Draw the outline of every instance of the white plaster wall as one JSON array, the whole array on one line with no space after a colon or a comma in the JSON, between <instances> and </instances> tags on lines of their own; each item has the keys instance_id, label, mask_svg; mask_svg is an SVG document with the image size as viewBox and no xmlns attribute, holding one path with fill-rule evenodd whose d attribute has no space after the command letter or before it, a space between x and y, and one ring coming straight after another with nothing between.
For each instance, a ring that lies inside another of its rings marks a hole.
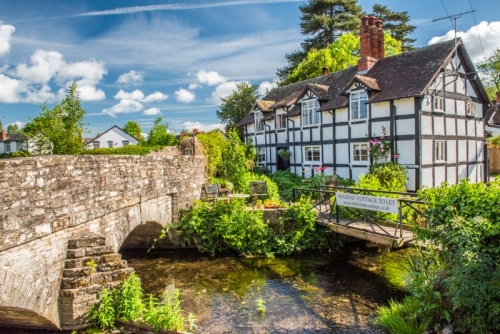
<instances>
[{"instance_id":1,"label":"white plaster wall","mask_svg":"<svg viewBox=\"0 0 500 334\"><path fill-rule=\"evenodd\" d=\"M456 92L461 94L465 94L466 90L466 80L464 78L460 77L459 79L458 77L456 88Z\"/></svg>"},{"instance_id":2,"label":"white plaster wall","mask_svg":"<svg viewBox=\"0 0 500 334\"><path fill-rule=\"evenodd\" d=\"M434 176L434 187L439 186L444 182L446 181L446 167L444 166L437 166L433 168L435 169Z\"/></svg>"},{"instance_id":3,"label":"white plaster wall","mask_svg":"<svg viewBox=\"0 0 500 334\"><path fill-rule=\"evenodd\" d=\"M432 164L433 162L433 142L432 140L424 139L423 141L422 139L421 150L421 163L424 165Z\"/></svg>"},{"instance_id":4,"label":"white plaster wall","mask_svg":"<svg viewBox=\"0 0 500 334\"><path fill-rule=\"evenodd\" d=\"M337 123L342 122L347 122L348 120L348 109L346 108L340 108L342 109L338 109L335 111L336 121Z\"/></svg>"},{"instance_id":5,"label":"white plaster wall","mask_svg":"<svg viewBox=\"0 0 500 334\"><path fill-rule=\"evenodd\" d=\"M432 182L432 168L422 168L421 171L421 176L420 181L422 186L433 187L434 185Z\"/></svg>"},{"instance_id":6,"label":"white plaster wall","mask_svg":"<svg viewBox=\"0 0 500 334\"><path fill-rule=\"evenodd\" d=\"M455 101L456 100L452 99L445 98L445 112L448 114L454 115L455 113Z\"/></svg>"},{"instance_id":7,"label":"white plaster wall","mask_svg":"<svg viewBox=\"0 0 500 334\"><path fill-rule=\"evenodd\" d=\"M338 175L344 178L349 178L349 170L351 170L347 167L340 167L336 169L337 176Z\"/></svg>"},{"instance_id":8,"label":"white plaster wall","mask_svg":"<svg viewBox=\"0 0 500 334\"><path fill-rule=\"evenodd\" d=\"M100 148L108 148L108 142L113 142L112 147L115 148L123 147L123 141L128 141L130 145L135 145L139 142L137 139L123 132L116 128L113 128L108 131L104 133L95 140L91 142L87 145L88 148L93 149L93 142L98 141L100 144Z\"/></svg>"},{"instance_id":9,"label":"white plaster wall","mask_svg":"<svg viewBox=\"0 0 500 334\"><path fill-rule=\"evenodd\" d=\"M445 135L445 131L444 118L439 116L435 116L437 117L434 117L433 126L434 124L434 132L433 130L434 135Z\"/></svg>"},{"instance_id":10,"label":"white plaster wall","mask_svg":"<svg viewBox=\"0 0 500 334\"><path fill-rule=\"evenodd\" d=\"M456 149L456 142L457 141L451 140L446 142L447 162L450 163L455 163L457 162Z\"/></svg>"},{"instance_id":11,"label":"white plaster wall","mask_svg":"<svg viewBox=\"0 0 500 334\"><path fill-rule=\"evenodd\" d=\"M432 116L427 116L423 115L421 118L421 135L429 135L433 133L432 120Z\"/></svg>"},{"instance_id":12,"label":"white plaster wall","mask_svg":"<svg viewBox=\"0 0 500 334\"><path fill-rule=\"evenodd\" d=\"M412 139L412 141L398 141L397 146L397 151L399 154L398 162L401 164L405 165L411 165L415 164L415 143Z\"/></svg>"},{"instance_id":13,"label":"white plaster wall","mask_svg":"<svg viewBox=\"0 0 500 334\"><path fill-rule=\"evenodd\" d=\"M406 186L408 190L412 191L416 191L416 170L414 169L410 169L410 168L407 170L408 174L408 180Z\"/></svg>"},{"instance_id":14,"label":"white plaster wall","mask_svg":"<svg viewBox=\"0 0 500 334\"><path fill-rule=\"evenodd\" d=\"M372 122L372 133L369 134L369 136L374 136L378 137L382 135L382 127L385 127L386 131L386 136L390 136L390 123L389 121L385 121L383 122ZM367 137L365 136L367 135L363 136L361 137Z\"/></svg>"},{"instance_id":15,"label":"white plaster wall","mask_svg":"<svg viewBox=\"0 0 500 334\"><path fill-rule=\"evenodd\" d=\"M333 144L324 144L323 147L323 155L322 157L323 163L333 163Z\"/></svg>"},{"instance_id":16,"label":"white plaster wall","mask_svg":"<svg viewBox=\"0 0 500 334\"><path fill-rule=\"evenodd\" d=\"M467 162L467 150L466 152L467 146L467 141L465 140L459 140L458 143L458 162Z\"/></svg>"},{"instance_id":17,"label":"white plaster wall","mask_svg":"<svg viewBox=\"0 0 500 334\"><path fill-rule=\"evenodd\" d=\"M465 101L461 101L457 100L456 103L457 115L461 116L465 116L466 114L466 103Z\"/></svg>"},{"instance_id":18,"label":"white plaster wall","mask_svg":"<svg viewBox=\"0 0 500 334\"><path fill-rule=\"evenodd\" d=\"M369 173L368 172L368 167L353 167L352 170L352 179L358 181L360 176L360 175Z\"/></svg>"},{"instance_id":19,"label":"white plaster wall","mask_svg":"<svg viewBox=\"0 0 500 334\"><path fill-rule=\"evenodd\" d=\"M457 135L460 136L465 136L466 134L466 124L464 119L457 119Z\"/></svg>"},{"instance_id":20,"label":"white plaster wall","mask_svg":"<svg viewBox=\"0 0 500 334\"><path fill-rule=\"evenodd\" d=\"M471 136L475 136L475 130L476 124L475 120L468 119L466 120L467 128L467 135Z\"/></svg>"},{"instance_id":21,"label":"white plaster wall","mask_svg":"<svg viewBox=\"0 0 500 334\"><path fill-rule=\"evenodd\" d=\"M397 120L396 123L397 135L413 135L415 132L415 120L413 119L406 119L402 120Z\"/></svg>"},{"instance_id":22,"label":"white plaster wall","mask_svg":"<svg viewBox=\"0 0 500 334\"><path fill-rule=\"evenodd\" d=\"M382 103L371 104L371 116L372 118L385 117L389 117L390 115L390 106L389 102L380 102Z\"/></svg>"},{"instance_id":23,"label":"white plaster wall","mask_svg":"<svg viewBox=\"0 0 500 334\"><path fill-rule=\"evenodd\" d=\"M348 138L348 126L346 125L344 126L336 126L335 134L335 138L336 140L340 139L344 139Z\"/></svg>"},{"instance_id":24,"label":"white plaster wall","mask_svg":"<svg viewBox=\"0 0 500 334\"><path fill-rule=\"evenodd\" d=\"M472 140L467 142L468 148L468 161L473 162L471 161L476 161L476 153L477 155L476 146L476 141L472 141Z\"/></svg>"},{"instance_id":25,"label":"white plaster wall","mask_svg":"<svg viewBox=\"0 0 500 334\"><path fill-rule=\"evenodd\" d=\"M414 114L415 112L414 103L414 98L407 98L405 99L396 100L395 99L394 104L396 108L396 115L401 115Z\"/></svg>"},{"instance_id":26,"label":"white plaster wall","mask_svg":"<svg viewBox=\"0 0 500 334\"><path fill-rule=\"evenodd\" d=\"M349 162L349 145L348 143L344 143L342 144L336 144L336 148L337 156L336 154L337 163L340 164L348 164Z\"/></svg>"},{"instance_id":27,"label":"white plaster wall","mask_svg":"<svg viewBox=\"0 0 500 334\"><path fill-rule=\"evenodd\" d=\"M446 118L445 122L446 124L446 135L451 136L457 135L456 134L456 126L455 119Z\"/></svg>"},{"instance_id":28,"label":"white plaster wall","mask_svg":"<svg viewBox=\"0 0 500 334\"><path fill-rule=\"evenodd\" d=\"M457 177L457 172L456 167L447 167L447 182L451 184L455 184Z\"/></svg>"},{"instance_id":29,"label":"white plaster wall","mask_svg":"<svg viewBox=\"0 0 500 334\"><path fill-rule=\"evenodd\" d=\"M367 122L363 122L361 123L351 124L351 138L366 138L366 137L368 134L368 124Z\"/></svg>"},{"instance_id":30,"label":"white plaster wall","mask_svg":"<svg viewBox=\"0 0 500 334\"><path fill-rule=\"evenodd\" d=\"M422 101L422 111L432 111L432 100L431 96L427 95L424 95Z\"/></svg>"}]
</instances>

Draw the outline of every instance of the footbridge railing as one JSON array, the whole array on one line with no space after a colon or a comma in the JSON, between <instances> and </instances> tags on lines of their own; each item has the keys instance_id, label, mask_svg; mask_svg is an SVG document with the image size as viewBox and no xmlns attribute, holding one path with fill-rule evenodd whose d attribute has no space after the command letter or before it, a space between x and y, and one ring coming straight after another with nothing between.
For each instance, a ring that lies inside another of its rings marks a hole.
<instances>
[{"instance_id":1,"label":"footbridge railing","mask_svg":"<svg viewBox=\"0 0 500 334\"><path fill-rule=\"evenodd\" d=\"M391 247L398 247L412 240L411 225L418 224L424 227L428 218L422 210L427 204L419 198L416 193L387 191L337 186L321 186L320 189L298 188L293 188L293 200L295 201L304 196L313 198L311 209L319 212L317 223L333 225L339 233L356 236L366 235L368 240L376 239L369 236L378 235L387 240ZM364 231L358 233L352 230Z\"/></svg>"}]
</instances>

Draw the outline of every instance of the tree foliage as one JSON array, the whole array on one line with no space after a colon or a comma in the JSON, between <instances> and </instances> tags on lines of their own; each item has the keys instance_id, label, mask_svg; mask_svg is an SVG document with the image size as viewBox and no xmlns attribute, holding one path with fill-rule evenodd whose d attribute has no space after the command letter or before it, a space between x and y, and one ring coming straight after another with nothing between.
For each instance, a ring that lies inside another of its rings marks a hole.
<instances>
[{"instance_id":1,"label":"tree foliage","mask_svg":"<svg viewBox=\"0 0 500 334\"><path fill-rule=\"evenodd\" d=\"M139 140L140 140L142 130L140 126L137 122L133 121L129 121L125 124L124 129L124 131L133 137Z\"/></svg>"},{"instance_id":2,"label":"tree foliage","mask_svg":"<svg viewBox=\"0 0 500 334\"><path fill-rule=\"evenodd\" d=\"M311 36L301 43L302 50L296 51L285 56L288 63L285 67L277 70L278 77L282 80L303 61L311 49L321 50L334 42L338 37L344 33L354 33L358 31L360 24L361 8L358 4L357 0L309 0L308 3L300 7L301 14L301 22L300 24L302 35Z\"/></svg>"},{"instance_id":3,"label":"tree foliage","mask_svg":"<svg viewBox=\"0 0 500 334\"><path fill-rule=\"evenodd\" d=\"M24 133L32 139L36 150L43 152L47 146L47 142L50 142L52 146L52 153L57 154L74 154L79 153L82 149L84 144L82 135L83 131L83 119L86 112L81 106L76 83L74 82L70 85L68 93L59 105L56 105L53 109L49 109L45 104L41 106L41 111L39 115L28 122L24 129Z\"/></svg>"},{"instance_id":4,"label":"tree foliage","mask_svg":"<svg viewBox=\"0 0 500 334\"><path fill-rule=\"evenodd\" d=\"M497 48L491 56L487 58L482 62L478 64L478 69L480 73L481 78L484 82L489 96L493 101L495 98L496 92L500 90L500 48Z\"/></svg>"},{"instance_id":5,"label":"tree foliage","mask_svg":"<svg viewBox=\"0 0 500 334\"><path fill-rule=\"evenodd\" d=\"M230 130L228 134L228 139L227 144L223 149L221 155L222 161L224 162L220 167L220 173L222 177L233 183L236 189L240 189L244 187L243 183L244 181L244 174L248 172L249 168L246 157L246 146L242 143L236 130Z\"/></svg>"},{"instance_id":6,"label":"tree foliage","mask_svg":"<svg viewBox=\"0 0 500 334\"><path fill-rule=\"evenodd\" d=\"M258 87L245 82L236 83L236 90L229 96L225 98L221 98L222 103L216 113L217 117L224 123L226 124L226 131L228 134L231 129L236 129L236 124L248 113L259 96L258 91Z\"/></svg>"},{"instance_id":7,"label":"tree foliage","mask_svg":"<svg viewBox=\"0 0 500 334\"><path fill-rule=\"evenodd\" d=\"M215 130L205 133L199 133L197 136L198 141L200 142L203 148L204 153L208 160L208 177L217 177L224 164L224 160L222 158L222 153L225 148L227 144L227 140L223 133L219 130Z\"/></svg>"},{"instance_id":8,"label":"tree foliage","mask_svg":"<svg viewBox=\"0 0 500 334\"><path fill-rule=\"evenodd\" d=\"M162 116L155 119L153 127L150 129L147 141L147 146L172 146L176 144L176 136L168 131L168 124L162 122Z\"/></svg>"},{"instance_id":9,"label":"tree foliage","mask_svg":"<svg viewBox=\"0 0 500 334\"><path fill-rule=\"evenodd\" d=\"M280 86L293 83L322 75L322 67L326 66L330 72L336 72L357 64L360 57L360 50L359 37L354 34L344 34L338 38L335 42L320 50L313 49L308 53L306 58L289 74L287 78L280 82ZM385 50L387 57L401 53L401 43L386 33L384 36Z\"/></svg>"},{"instance_id":10,"label":"tree foliage","mask_svg":"<svg viewBox=\"0 0 500 334\"><path fill-rule=\"evenodd\" d=\"M9 124L7 128L7 133L10 134L16 134L20 133L20 129L18 125L15 123L11 123L13 124Z\"/></svg>"},{"instance_id":11,"label":"tree foliage","mask_svg":"<svg viewBox=\"0 0 500 334\"><path fill-rule=\"evenodd\" d=\"M390 35L398 41L401 42L401 51L404 52L413 49L413 44L416 40L408 37L406 37L414 31L416 27L412 25L408 25L409 17L408 12L396 12L389 10L386 6L375 4L373 7L373 15L379 19L383 20L383 27L385 31L390 31Z\"/></svg>"}]
</instances>

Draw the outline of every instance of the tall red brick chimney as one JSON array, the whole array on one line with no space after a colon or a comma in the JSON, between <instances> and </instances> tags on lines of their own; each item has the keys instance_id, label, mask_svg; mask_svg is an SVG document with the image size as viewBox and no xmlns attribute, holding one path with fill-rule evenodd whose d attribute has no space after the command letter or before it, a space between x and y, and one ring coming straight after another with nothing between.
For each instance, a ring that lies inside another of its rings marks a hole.
<instances>
[{"instance_id":1,"label":"tall red brick chimney","mask_svg":"<svg viewBox=\"0 0 500 334\"><path fill-rule=\"evenodd\" d=\"M384 32L382 26L382 20L378 20L373 16L364 16L362 19L362 23L360 29L360 42L361 58L358 63L358 72L365 72L379 59L384 58L385 51L384 40Z\"/></svg>"},{"instance_id":2,"label":"tall red brick chimney","mask_svg":"<svg viewBox=\"0 0 500 334\"><path fill-rule=\"evenodd\" d=\"M500 91L497 91L496 94L496 104L500 104Z\"/></svg>"},{"instance_id":3,"label":"tall red brick chimney","mask_svg":"<svg viewBox=\"0 0 500 334\"><path fill-rule=\"evenodd\" d=\"M2 128L0 135L0 140L2 140L2 141L6 139L6 131L3 129Z\"/></svg>"}]
</instances>

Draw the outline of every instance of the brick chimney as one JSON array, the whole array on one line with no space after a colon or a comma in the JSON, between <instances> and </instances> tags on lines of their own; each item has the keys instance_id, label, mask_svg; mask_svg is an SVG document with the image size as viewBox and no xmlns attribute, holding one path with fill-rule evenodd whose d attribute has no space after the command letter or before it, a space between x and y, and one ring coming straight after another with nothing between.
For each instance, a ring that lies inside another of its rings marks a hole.
<instances>
[{"instance_id":1,"label":"brick chimney","mask_svg":"<svg viewBox=\"0 0 500 334\"><path fill-rule=\"evenodd\" d=\"M192 133L194 134L196 134L200 131L196 128L193 128Z\"/></svg>"},{"instance_id":2,"label":"brick chimney","mask_svg":"<svg viewBox=\"0 0 500 334\"><path fill-rule=\"evenodd\" d=\"M6 131L3 129L2 128L0 135L0 140L2 140L2 141L6 139Z\"/></svg>"},{"instance_id":3,"label":"brick chimney","mask_svg":"<svg viewBox=\"0 0 500 334\"><path fill-rule=\"evenodd\" d=\"M379 59L384 58L385 49L384 44L384 32L382 26L382 20L378 20L373 16L364 16L362 19L362 23L360 29L360 42L361 58L358 63L358 72L365 72Z\"/></svg>"},{"instance_id":4,"label":"brick chimney","mask_svg":"<svg viewBox=\"0 0 500 334\"><path fill-rule=\"evenodd\" d=\"M500 105L500 91L497 91L496 94L496 104L499 105Z\"/></svg>"},{"instance_id":5,"label":"brick chimney","mask_svg":"<svg viewBox=\"0 0 500 334\"><path fill-rule=\"evenodd\" d=\"M328 74L328 69L325 65L323 68L322 66L322 75L324 76Z\"/></svg>"}]
</instances>

